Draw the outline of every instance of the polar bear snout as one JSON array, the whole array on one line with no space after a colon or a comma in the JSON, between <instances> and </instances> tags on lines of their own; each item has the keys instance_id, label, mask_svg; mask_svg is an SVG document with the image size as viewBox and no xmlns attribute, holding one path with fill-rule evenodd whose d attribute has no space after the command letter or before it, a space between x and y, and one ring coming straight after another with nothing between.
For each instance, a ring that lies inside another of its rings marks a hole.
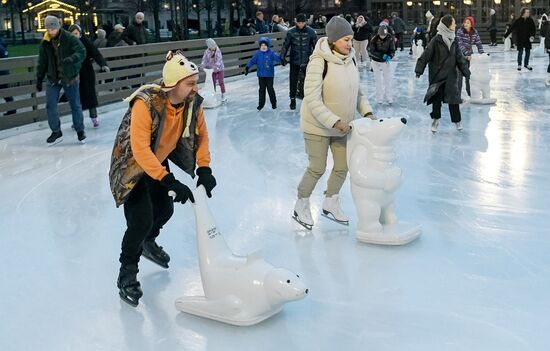
<instances>
[{"instance_id":1,"label":"polar bear snout","mask_svg":"<svg viewBox=\"0 0 550 351\"><path fill-rule=\"evenodd\" d=\"M406 125L407 123L407 119L406 118L402 118L400 119L402 123Z\"/></svg>"}]
</instances>

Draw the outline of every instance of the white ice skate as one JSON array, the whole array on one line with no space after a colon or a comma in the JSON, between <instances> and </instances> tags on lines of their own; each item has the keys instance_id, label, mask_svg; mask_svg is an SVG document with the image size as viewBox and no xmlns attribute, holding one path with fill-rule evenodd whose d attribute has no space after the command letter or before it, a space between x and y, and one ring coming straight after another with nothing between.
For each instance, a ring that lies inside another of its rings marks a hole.
<instances>
[{"instance_id":1,"label":"white ice skate","mask_svg":"<svg viewBox=\"0 0 550 351\"><path fill-rule=\"evenodd\" d=\"M431 130L434 134L435 133L438 131L439 122L439 119L432 119Z\"/></svg>"},{"instance_id":2,"label":"white ice skate","mask_svg":"<svg viewBox=\"0 0 550 351\"><path fill-rule=\"evenodd\" d=\"M208 207L206 193L204 187L200 186L194 191L195 203L193 207L195 213L199 262L202 285L204 292L204 296L185 296L176 300L175 305L178 310L195 315L238 326L247 326L256 324L268 318L281 311L284 304L304 298L309 291L297 275L285 269L274 267L263 259L260 254L256 253L246 256L238 256L232 253L223 237L217 228L213 216Z\"/></svg>"},{"instance_id":3,"label":"white ice skate","mask_svg":"<svg viewBox=\"0 0 550 351\"><path fill-rule=\"evenodd\" d=\"M547 80L546 78L545 85L548 87L550 87L550 73L547 74Z\"/></svg>"},{"instance_id":4,"label":"white ice skate","mask_svg":"<svg viewBox=\"0 0 550 351\"><path fill-rule=\"evenodd\" d=\"M314 223L312 218L310 206L309 198L299 198L296 202L293 215L293 219L297 221L301 225L305 227L306 229L311 230Z\"/></svg>"},{"instance_id":5,"label":"white ice skate","mask_svg":"<svg viewBox=\"0 0 550 351\"><path fill-rule=\"evenodd\" d=\"M349 225L349 220L347 216L343 212L341 207L339 195L336 194L330 197L325 197L322 208L323 208L322 213L323 216L336 222L345 225Z\"/></svg>"}]
</instances>

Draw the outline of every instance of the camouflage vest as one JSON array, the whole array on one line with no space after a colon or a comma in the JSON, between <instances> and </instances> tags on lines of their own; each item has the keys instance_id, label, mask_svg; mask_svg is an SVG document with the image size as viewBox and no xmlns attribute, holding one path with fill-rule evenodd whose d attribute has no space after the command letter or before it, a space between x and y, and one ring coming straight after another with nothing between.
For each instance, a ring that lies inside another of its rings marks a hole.
<instances>
[{"instance_id":1,"label":"camouflage vest","mask_svg":"<svg viewBox=\"0 0 550 351\"><path fill-rule=\"evenodd\" d=\"M133 155L130 140L131 110L135 99L140 99L145 102L152 118L151 143L152 153L156 152L164 124L165 114L165 105L167 97L163 91L156 91L151 88L139 93L130 103L129 107L122 120L116 136L112 153L109 175L111 191L118 207L126 201L133 189L146 172L139 166ZM187 124L188 108L192 108L191 119L189 126L189 136L180 138L175 148L168 157L170 161L194 178L195 174L197 143L197 132L196 128L198 112L204 99L197 94L193 101L186 103L182 114L184 129Z\"/></svg>"}]
</instances>

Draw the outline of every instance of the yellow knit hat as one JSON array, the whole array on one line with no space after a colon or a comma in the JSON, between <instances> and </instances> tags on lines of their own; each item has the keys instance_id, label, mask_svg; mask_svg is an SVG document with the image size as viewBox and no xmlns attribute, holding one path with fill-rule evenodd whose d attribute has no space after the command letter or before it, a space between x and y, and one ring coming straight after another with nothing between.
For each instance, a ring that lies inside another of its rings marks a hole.
<instances>
[{"instance_id":1,"label":"yellow knit hat","mask_svg":"<svg viewBox=\"0 0 550 351\"><path fill-rule=\"evenodd\" d=\"M177 85L179 81L188 77L199 73L198 67L184 56L182 52L178 50L174 53L171 51L168 52L166 58L167 61L164 65L162 74L163 80L162 90L166 91L171 90Z\"/></svg>"}]
</instances>

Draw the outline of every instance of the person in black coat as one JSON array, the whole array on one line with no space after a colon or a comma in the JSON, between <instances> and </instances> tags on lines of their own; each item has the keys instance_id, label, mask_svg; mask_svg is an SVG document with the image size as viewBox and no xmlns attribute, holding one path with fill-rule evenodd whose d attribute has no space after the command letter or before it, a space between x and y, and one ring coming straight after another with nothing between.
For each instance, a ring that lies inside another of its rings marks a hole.
<instances>
[{"instance_id":1,"label":"person in black coat","mask_svg":"<svg viewBox=\"0 0 550 351\"><path fill-rule=\"evenodd\" d=\"M98 103L96 89L96 82L95 73L92 64L93 60L100 66L102 71L109 72L110 70L105 60L95 46L86 38L82 34L81 26L74 24L68 29L75 37L79 38L86 49L86 56L82 64L80 71L80 83L79 88L82 110L88 109L94 128L98 127L99 125L97 110Z\"/></svg>"},{"instance_id":2,"label":"person in black coat","mask_svg":"<svg viewBox=\"0 0 550 351\"><path fill-rule=\"evenodd\" d=\"M7 45L1 37L0 39L0 59L7 58L8 54ZM7 96L3 99L8 103L14 101L13 97L11 96ZM7 75L9 75L9 71L7 70L1 70L0 72L0 76ZM9 88L9 84L0 84L0 90ZM17 113L16 112L16 110L12 110L8 111L4 114L5 116L13 114Z\"/></svg>"},{"instance_id":3,"label":"person in black coat","mask_svg":"<svg viewBox=\"0 0 550 351\"><path fill-rule=\"evenodd\" d=\"M491 44L488 46L497 46L497 23L496 12L494 9L490 9L490 25L488 29L490 33Z\"/></svg>"},{"instance_id":4,"label":"person in black coat","mask_svg":"<svg viewBox=\"0 0 550 351\"><path fill-rule=\"evenodd\" d=\"M462 101L458 74L458 69L466 78L470 78L470 71L466 60L461 52L458 48L458 41L455 37L456 22L451 15L445 15L441 19L437 29L437 34L428 44L425 51L417 61L415 71L417 79L422 75L427 64L429 69L429 87L424 100L428 105L432 103L432 132L437 132L437 130L441 116L441 107L443 102L448 103L452 122L453 122L458 130L462 130L459 105Z\"/></svg>"},{"instance_id":5,"label":"person in black coat","mask_svg":"<svg viewBox=\"0 0 550 351\"><path fill-rule=\"evenodd\" d=\"M317 40L317 35L315 31L306 24L307 20L305 14L299 14L296 18L296 25L287 32L280 54L282 65L286 64L286 56L290 49L290 71L289 76L290 86L289 90L290 104L290 109L293 110L296 108L296 98L303 98L303 86L305 79L305 74L310 55L313 53Z\"/></svg>"},{"instance_id":6,"label":"person in black coat","mask_svg":"<svg viewBox=\"0 0 550 351\"><path fill-rule=\"evenodd\" d=\"M523 51L525 51L524 67L530 71L533 69L529 64L530 52L536 31L536 25L532 18L530 18L530 13L529 9L524 7L521 10L519 18L513 22L511 26L507 31L504 36L506 39L511 33L516 32L516 43L518 51L518 55L517 59L518 65L517 71L521 71L522 67L522 61Z\"/></svg>"}]
</instances>

